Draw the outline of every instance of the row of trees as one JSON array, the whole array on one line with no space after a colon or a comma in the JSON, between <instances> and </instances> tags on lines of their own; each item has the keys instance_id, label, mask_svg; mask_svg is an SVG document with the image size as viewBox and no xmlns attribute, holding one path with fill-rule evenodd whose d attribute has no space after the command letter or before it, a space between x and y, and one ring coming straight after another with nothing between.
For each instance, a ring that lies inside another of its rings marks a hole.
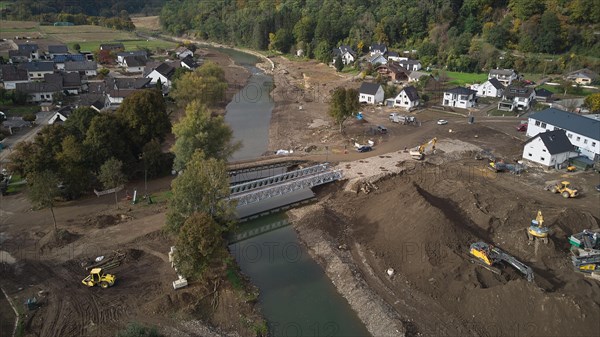
<instances>
[{"instance_id":1,"label":"row of trees","mask_svg":"<svg viewBox=\"0 0 600 337\"><path fill-rule=\"evenodd\" d=\"M201 38L249 46L258 49L271 49L286 53L301 49L310 57L330 62L332 48L346 43L361 51L366 51L371 43L385 43L394 48L418 49L423 63L462 69L478 69L495 67L500 58L490 54L490 50L516 49L525 52L561 53L571 51L585 55L600 55L600 37L587 25L600 23L600 5L597 1L523 0L425 0L280 0L275 7L271 0L246 1L242 0L201 2L190 0L169 0L161 11L161 22L166 29L174 34L191 33Z\"/></svg>"},{"instance_id":2,"label":"row of trees","mask_svg":"<svg viewBox=\"0 0 600 337\"><path fill-rule=\"evenodd\" d=\"M221 277L227 265L229 258L224 236L233 226L235 218L235 205L228 200L229 192L229 178L227 168L227 159L241 144L234 143L232 131L225 123L223 118L210 110L221 102L227 88L223 70L214 63L208 62L193 72L184 74L174 82L174 88L171 94L178 106L185 110L185 116L172 127L176 140L172 150L175 156L174 168L181 173L172 183L172 193L167 214L167 229L177 237L175 260L179 272L187 277L210 281Z\"/></svg>"},{"instance_id":3,"label":"row of trees","mask_svg":"<svg viewBox=\"0 0 600 337\"><path fill-rule=\"evenodd\" d=\"M36 17L42 17L49 14L62 14L74 15L81 14L106 18L122 16L124 12L127 13L144 13L149 14L158 12L166 0L93 0L83 1L61 0L16 0L8 3L5 10L4 17L14 20L30 20ZM54 20L47 22L62 21L74 22L70 20Z\"/></svg>"}]
</instances>

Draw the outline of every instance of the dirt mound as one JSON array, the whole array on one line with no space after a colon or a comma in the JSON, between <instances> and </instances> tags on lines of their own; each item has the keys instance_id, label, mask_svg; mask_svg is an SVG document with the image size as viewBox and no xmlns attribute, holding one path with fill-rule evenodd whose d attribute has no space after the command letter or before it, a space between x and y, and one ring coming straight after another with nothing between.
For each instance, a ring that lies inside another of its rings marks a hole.
<instances>
[{"instance_id":1,"label":"dirt mound","mask_svg":"<svg viewBox=\"0 0 600 337\"><path fill-rule=\"evenodd\" d=\"M124 214L100 214L93 218L89 218L87 221L88 224L97 228L104 228L116 225L123 222L129 221L132 217Z\"/></svg>"},{"instance_id":2,"label":"dirt mound","mask_svg":"<svg viewBox=\"0 0 600 337\"><path fill-rule=\"evenodd\" d=\"M40 239L38 243L39 249L43 251L56 248L60 248L72 243L78 239L82 235L63 229L59 229L56 231L52 230L46 234Z\"/></svg>"}]
</instances>

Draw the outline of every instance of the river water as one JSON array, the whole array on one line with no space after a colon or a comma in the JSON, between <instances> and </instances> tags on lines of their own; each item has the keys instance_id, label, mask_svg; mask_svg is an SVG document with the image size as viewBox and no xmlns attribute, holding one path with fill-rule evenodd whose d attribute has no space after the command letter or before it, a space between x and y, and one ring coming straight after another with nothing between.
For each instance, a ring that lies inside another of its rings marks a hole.
<instances>
[{"instance_id":1,"label":"river water","mask_svg":"<svg viewBox=\"0 0 600 337\"><path fill-rule=\"evenodd\" d=\"M310 336L314 337L337 336L343 337L360 336L369 336L368 332L348 303L337 291L320 266L310 257L282 212L248 221L240 225L240 232L252 231L260 234L230 245L230 249L242 270L260 290L259 303L261 310L268 322L269 329L271 336ZM236 140L242 141L244 147L233 155L232 160L252 159L261 156L267 149L271 114L274 105L269 95L273 79L254 66L258 58L248 54L220 47L218 51L228 54L236 63L247 68L252 74L246 86L239 91L227 106L225 119L232 129ZM310 197L313 192L305 191L306 196ZM270 231L257 230L265 227Z\"/></svg>"}]
</instances>

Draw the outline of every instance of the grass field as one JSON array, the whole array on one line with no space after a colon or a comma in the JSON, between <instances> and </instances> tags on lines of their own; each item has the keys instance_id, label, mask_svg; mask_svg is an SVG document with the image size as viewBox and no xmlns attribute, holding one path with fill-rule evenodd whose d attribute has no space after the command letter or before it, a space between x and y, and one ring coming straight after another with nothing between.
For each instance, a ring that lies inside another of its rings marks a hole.
<instances>
[{"instance_id":1,"label":"grass field","mask_svg":"<svg viewBox=\"0 0 600 337\"><path fill-rule=\"evenodd\" d=\"M594 90L585 88L581 88L581 91L578 93L571 91L567 93L567 96L587 96L599 92L598 90ZM554 94L561 95L561 97L564 93L564 88L563 90L560 86L556 86L545 84L538 87L539 88L544 88L554 93ZM576 88L571 89L575 91Z\"/></svg>"},{"instance_id":2,"label":"grass field","mask_svg":"<svg viewBox=\"0 0 600 337\"><path fill-rule=\"evenodd\" d=\"M81 47L81 50L93 51L98 49L100 44L105 43L110 43L119 42L124 44L126 50L136 50L140 48L147 48L151 50L158 48L166 49L175 47L176 43L171 42L162 40L149 40L136 39L132 40L105 40L89 42L84 42L72 41L72 43L68 43L68 46L72 49L74 43L79 43Z\"/></svg>"},{"instance_id":3,"label":"grass field","mask_svg":"<svg viewBox=\"0 0 600 337\"><path fill-rule=\"evenodd\" d=\"M456 72L446 71L446 75L449 79L449 84L461 86L468 84L478 83L482 83L486 81L488 74L484 73L479 74L473 73Z\"/></svg>"},{"instance_id":4,"label":"grass field","mask_svg":"<svg viewBox=\"0 0 600 337\"><path fill-rule=\"evenodd\" d=\"M10 104L12 105L6 105L0 106L0 110L4 112L5 112L8 117L17 117L22 116L26 114L32 113L36 113L40 111L40 106L38 105L14 105Z\"/></svg>"}]
</instances>

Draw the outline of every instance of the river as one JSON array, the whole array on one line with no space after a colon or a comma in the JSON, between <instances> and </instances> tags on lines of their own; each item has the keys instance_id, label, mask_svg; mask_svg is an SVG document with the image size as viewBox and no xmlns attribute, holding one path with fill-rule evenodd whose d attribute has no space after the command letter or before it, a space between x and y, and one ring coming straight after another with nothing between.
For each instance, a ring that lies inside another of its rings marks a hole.
<instances>
[{"instance_id":1,"label":"river","mask_svg":"<svg viewBox=\"0 0 600 337\"><path fill-rule=\"evenodd\" d=\"M359 336L369 336L368 332L348 303L337 291L320 266L313 260L300 242L294 229L288 224L284 212L248 221L240 225L240 232L249 231L261 233L230 245L230 249L242 270L260 290L259 305L263 314L267 320L271 336L338 336L342 337ZM232 129L236 140L241 140L244 146L233 155L233 160L253 159L260 156L267 150L270 121L274 104L269 94L273 84L272 79L255 66L258 60L255 56L229 49L217 48L215 49L230 56L236 64L246 67L252 74L246 86L238 92L227 106L225 119ZM301 199L312 196L312 192L306 191L300 195L287 196ZM265 228L269 231L260 230Z\"/></svg>"}]
</instances>

